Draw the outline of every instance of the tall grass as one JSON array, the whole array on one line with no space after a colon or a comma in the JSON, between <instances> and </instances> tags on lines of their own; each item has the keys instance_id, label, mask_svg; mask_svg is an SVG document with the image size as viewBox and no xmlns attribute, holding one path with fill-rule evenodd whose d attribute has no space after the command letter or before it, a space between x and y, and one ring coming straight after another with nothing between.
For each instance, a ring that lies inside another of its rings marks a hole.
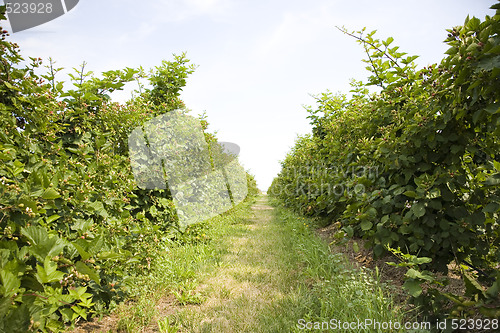
<instances>
[{"instance_id":1,"label":"tall grass","mask_svg":"<svg viewBox=\"0 0 500 333\"><path fill-rule=\"evenodd\" d=\"M284 239L283 247L288 249L290 269L298 267L300 272L296 282L298 293L290 296L273 306L263 318L271 326L276 309L289 309L283 312L291 319L296 318L296 324L291 331L300 332L304 330L307 322L309 327L320 327L321 331L330 329L339 332L421 332L417 330L397 329L382 328L366 325L352 325L347 329L342 329L344 323L396 323L404 324L415 319L394 303L386 287L380 282L376 273L367 269L354 268L351 264L347 262L343 254L331 252L326 243L314 234L315 221L295 214L289 210L276 205L274 220L282 225L275 227L280 229ZM299 324L297 318L303 319Z\"/></svg>"}]
</instances>

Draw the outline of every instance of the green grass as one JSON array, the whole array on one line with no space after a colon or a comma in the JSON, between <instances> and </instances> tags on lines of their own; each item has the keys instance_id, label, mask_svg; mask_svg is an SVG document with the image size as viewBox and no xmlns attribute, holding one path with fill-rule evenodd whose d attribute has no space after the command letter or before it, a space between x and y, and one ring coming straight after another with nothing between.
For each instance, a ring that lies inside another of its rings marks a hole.
<instances>
[{"instance_id":1,"label":"green grass","mask_svg":"<svg viewBox=\"0 0 500 333\"><path fill-rule=\"evenodd\" d=\"M347 262L342 254L332 254L326 243L313 234L314 221L294 214L288 210L278 207L275 211L275 220L283 224L274 226L283 237L283 249L287 249L287 253L282 254L287 257L287 265L285 269L298 271L293 281L286 281L291 285L295 284L296 292L290 294L283 300L270 308L269 314L263 316L269 325L273 325L273 314L280 309L285 309L281 321L288 317L288 321L297 324L297 318L301 318L306 322L317 323L329 323L332 319L342 322L356 322L368 319L379 322L398 322L402 323L408 320L403 310L399 308L394 304L375 274L365 269L355 269ZM378 330L368 329L367 332L389 332L392 330ZM296 332L303 331L296 325L289 331ZM366 332L352 328L345 331L352 332ZM279 330L279 326L274 325Z\"/></svg>"},{"instance_id":2,"label":"green grass","mask_svg":"<svg viewBox=\"0 0 500 333\"><path fill-rule=\"evenodd\" d=\"M157 306L163 298L173 298L175 305L183 306L203 303L205 298L203 294L197 291L199 280L204 278L210 272L224 265L222 258L227 251L222 243L217 243L230 230L237 232L238 224L244 222L250 215L250 207L253 201L247 201L226 213L203 223L192 226L182 237L174 241L160 242L152 254L152 268L149 274L137 277L133 284L133 294L138 295L133 301L119 307L115 314L119 317L116 327L118 331L129 332L136 332L148 327L157 327L162 332L176 332L174 328L179 325L173 320L164 316Z\"/></svg>"},{"instance_id":3,"label":"green grass","mask_svg":"<svg viewBox=\"0 0 500 333\"><path fill-rule=\"evenodd\" d=\"M313 231L314 221L296 215L280 206L272 210L261 197L252 211L248 202L229 213L211 220L202 226L193 226L193 234L180 242L166 242L159 245L154 256L152 273L136 282L143 294L135 302L121 309L118 327L124 331L135 332L143 330L166 332L302 332L298 321L324 323L333 319L344 322L355 322L369 319L379 322L404 322L412 319L395 305L387 294L385 286L378 281L376 275L372 271L355 269L339 254L331 254L327 244L316 236ZM340 330L334 331L343 332L398 332L398 330ZM158 309L156 305L166 298L172 301L167 310Z\"/></svg>"}]
</instances>

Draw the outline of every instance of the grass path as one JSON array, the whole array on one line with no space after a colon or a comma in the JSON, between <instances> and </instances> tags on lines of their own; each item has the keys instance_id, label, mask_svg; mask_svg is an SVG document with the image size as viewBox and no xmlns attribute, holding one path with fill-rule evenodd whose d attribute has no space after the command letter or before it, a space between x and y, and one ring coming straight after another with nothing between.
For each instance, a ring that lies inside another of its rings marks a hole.
<instances>
[{"instance_id":1,"label":"grass path","mask_svg":"<svg viewBox=\"0 0 500 333\"><path fill-rule=\"evenodd\" d=\"M285 260L286 244L276 225L270 224L273 217L273 208L268 205L265 197L260 197L252 207L253 216L231 230L235 233L227 239L227 253L223 256L221 266L211 272L200 288L207 298L202 305L186 309L178 315L185 332L252 332L269 331L263 328L264 313L268 313L291 292L290 283L295 274L287 269Z\"/></svg>"},{"instance_id":2,"label":"grass path","mask_svg":"<svg viewBox=\"0 0 500 333\"><path fill-rule=\"evenodd\" d=\"M204 266L204 279L197 289L205 299L202 304L185 306L163 321L163 332L300 332L299 319L312 323L330 321L330 319L351 320L368 318L380 321L402 319L402 314L392 307L392 303L383 294L382 290L368 274L347 268L341 256L331 254L327 245L314 235L309 225L310 221L296 216L285 211L277 211L268 205L267 197L260 197L252 207L252 216L239 223L232 225L221 238L220 248L225 249L217 265ZM379 330L349 330L344 331L351 332L363 331L375 332Z\"/></svg>"},{"instance_id":3,"label":"grass path","mask_svg":"<svg viewBox=\"0 0 500 333\"><path fill-rule=\"evenodd\" d=\"M211 220L200 226L190 226L185 241L158 243L152 254L152 269L135 283L139 295L133 303L124 304L112 315L97 323L89 323L74 332L189 332L248 333L270 332L305 332L306 324L317 332L418 332L408 330L363 328L349 329L333 328L331 324L350 323L369 319L380 323L392 321L404 322L404 313L388 298L386 289L378 283L371 272L353 269L341 254L333 254L326 243L314 234L314 221L297 215L277 205L275 209L269 205L267 197L261 195L253 205L247 202L233 210Z\"/></svg>"}]
</instances>

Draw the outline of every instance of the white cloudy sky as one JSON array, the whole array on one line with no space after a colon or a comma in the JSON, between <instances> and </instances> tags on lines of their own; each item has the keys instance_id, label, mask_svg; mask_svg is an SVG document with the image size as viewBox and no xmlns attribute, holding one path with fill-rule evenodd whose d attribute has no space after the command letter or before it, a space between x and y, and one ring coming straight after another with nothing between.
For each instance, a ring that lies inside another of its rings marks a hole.
<instances>
[{"instance_id":1,"label":"white cloudy sky","mask_svg":"<svg viewBox=\"0 0 500 333\"><path fill-rule=\"evenodd\" d=\"M11 35L11 39L19 44L24 55L55 59L61 67L72 68L86 61L89 69L97 73L108 70L141 66L149 68L160 64L163 59L171 59L172 53L180 54L185 51L194 64L199 66L189 79L182 96L188 107L196 114L206 111L212 130L217 130L220 140L237 143L241 148L241 161L256 177L260 188L265 191L280 168L279 161L284 158L298 134L308 133L310 129L303 106L313 104L315 100L309 95L321 93L326 90L348 92L350 78L364 79L367 73L362 62L363 50L353 39L342 34L334 26L344 26L353 31L366 26L368 30L378 30L378 36L384 39L392 35L402 51L422 56L416 62L422 66L440 61L447 47L442 42L447 36L445 29L462 24L467 14L483 18L494 11L489 9L495 0L361 0L355 1L333 0L143 0L81 0L79 4L66 15L44 25ZM121 102L130 96L130 91L113 96Z\"/></svg>"}]
</instances>

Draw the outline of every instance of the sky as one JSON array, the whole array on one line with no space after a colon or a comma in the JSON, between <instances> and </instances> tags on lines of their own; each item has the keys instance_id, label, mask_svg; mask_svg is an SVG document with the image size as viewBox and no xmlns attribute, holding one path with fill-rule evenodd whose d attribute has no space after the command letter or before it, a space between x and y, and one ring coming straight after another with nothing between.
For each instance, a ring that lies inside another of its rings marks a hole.
<instances>
[{"instance_id":1,"label":"sky","mask_svg":"<svg viewBox=\"0 0 500 333\"><path fill-rule=\"evenodd\" d=\"M265 192L281 168L280 163L293 146L297 137L311 132L304 105L315 105L313 96L326 91L348 93L350 79L365 80L369 74L365 69L363 48L353 39L335 29L343 26L352 31L366 27L368 31L377 30L377 38L393 37L400 50L419 57L415 62L421 67L441 61L448 47L443 42L447 35L446 29L463 24L466 15L482 18L495 12L489 8L495 0L361 0L355 1L333 0L143 0L80 0L79 4L65 15L43 25L12 34L10 40L20 44L22 55L47 59L52 56L58 67L70 69L85 61L88 69L96 73L128 67L149 69L161 64L162 60L173 60L172 54L184 53L198 69L189 77L181 97L194 116L206 112L211 131L216 131L220 141L234 142L240 146L240 161L247 170L256 177L259 188ZM125 102L137 86L132 82L124 91L111 95L115 101ZM0 22L3 27L9 29L9 22ZM59 80L69 80L63 72Z\"/></svg>"}]
</instances>

